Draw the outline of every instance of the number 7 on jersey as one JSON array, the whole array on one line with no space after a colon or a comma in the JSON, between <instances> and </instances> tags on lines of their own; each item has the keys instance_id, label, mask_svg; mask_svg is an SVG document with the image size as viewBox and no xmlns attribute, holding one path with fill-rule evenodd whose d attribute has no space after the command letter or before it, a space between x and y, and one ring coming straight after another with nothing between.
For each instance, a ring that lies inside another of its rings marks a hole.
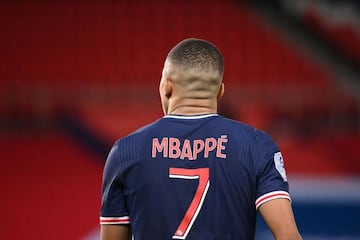
<instances>
[{"instance_id":1,"label":"number 7 on jersey","mask_svg":"<svg viewBox=\"0 0 360 240\"><path fill-rule=\"evenodd\" d=\"M173 236L173 239L185 239L197 217L207 193L210 184L209 179L209 168L188 169L182 168L169 168L169 178L188 179L198 179L198 185L194 196L183 218Z\"/></svg>"}]
</instances>

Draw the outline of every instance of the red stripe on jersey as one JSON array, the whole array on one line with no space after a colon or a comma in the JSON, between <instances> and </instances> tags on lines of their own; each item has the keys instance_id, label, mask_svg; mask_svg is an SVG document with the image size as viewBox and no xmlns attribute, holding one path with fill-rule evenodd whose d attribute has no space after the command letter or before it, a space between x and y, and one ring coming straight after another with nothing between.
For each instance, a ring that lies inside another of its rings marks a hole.
<instances>
[{"instance_id":1,"label":"red stripe on jersey","mask_svg":"<svg viewBox=\"0 0 360 240\"><path fill-rule=\"evenodd\" d=\"M130 222L130 218L126 216L124 217L100 217L100 224L129 224Z\"/></svg>"},{"instance_id":2,"label":"red stripe on jersey","mask_svg":"<svg viewBox=\"0 0 360 240\"><path fill-rule=\"evenodd\" d=\"M282 191L275 191L263 195L258 198L255 203L256 207L257 210L259 206L266 202L274 199L285 198L290 200L290 197L288 192Z\"/></svg>"}]
</instances>

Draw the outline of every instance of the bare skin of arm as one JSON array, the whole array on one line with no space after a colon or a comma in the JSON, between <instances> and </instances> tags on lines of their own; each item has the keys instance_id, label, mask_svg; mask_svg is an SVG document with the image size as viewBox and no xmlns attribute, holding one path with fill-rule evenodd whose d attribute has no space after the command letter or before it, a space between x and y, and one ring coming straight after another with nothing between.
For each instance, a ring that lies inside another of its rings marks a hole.
<instances>
[{"instance_id":1,"label":"bare skin of arm","mask_svg":"<svg viewBox=\"0 0 360 240\"><path fill-rule=\"evenodd\" d=\"M272 232L276 240L300 240L302 239L297 228L294 217L291 205L289 199L277 199L266 202L259 207L259 212L262 216L264 220Z\"/></svg>"},{"instance_id":2,"label":"bare skin of arm","mask_svg":"<svg viewBox=\"0 0 360 240\"><path fill-rule=\"evenodd\" d=\"M101 225L100 238L102 240L130 240L131 238L131 234L129 225Z\"/></svg>"}]
</instances>

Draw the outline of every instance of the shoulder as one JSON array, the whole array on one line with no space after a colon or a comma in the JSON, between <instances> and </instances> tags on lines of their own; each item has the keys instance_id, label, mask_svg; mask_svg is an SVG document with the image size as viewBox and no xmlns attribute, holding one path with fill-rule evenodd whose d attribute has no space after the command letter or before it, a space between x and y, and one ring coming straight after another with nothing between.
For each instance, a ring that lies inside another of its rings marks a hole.
<instances>
[{"instance_id":1,"label":"shoulder","mask_svg":"<svg viewBox=\"0 0 360 240\"><path fill-rule=\"evenodd\" d=\"M278 145L268 133L263 130L254 127L248 124L238 121L230 119L223 118L221 125L226 128L228 133L227 136L231 141L237 148L249 153L252 155L253 159L271 159L274 154L275 153L280 151ZM216 125L220 125L219 123Z\"/></svg>"},{"instance_id":2,"label":"shoulder","mask_svg":"<svg viewBox=\"0 0 360 240\"><path fill-rule=\"evenodd\" d=\"M236 120L223 117L222 117L218 120L222 121L222 125L227 128L234 132L234 134L245 136L254 140L255 141L267 140L271 139L270 135L264 131L260 129L258 129L246 123Z\"/></svg>"},{"instance_id":3,"label":"shoulder","mask_svg":"<svg viewBox=\"0 0 360 240\"><path fill-rule=\"evenodd\" d=\"M154 125L156 125L158 121L156 121L139 129L133 132L128 135L123 137L116 140L111 149L107 157L106 164L108 169L115 168L120 168L122 169L127 167L136 162L139 158L142 152L145 145L144 142L151 136L150 132ZM108 170L111 171L113 170Z\"/></svg>"},{"instance_id":4,"label":"shoulder","mask_svg":"<svg viewBox=\"0 0 360 240\"><path fill-rule=\"evenodd\" d=\"M155 129L159 128L159 122L162 120L160 119L157 120L149 124L137 129L126 136L120 138L116 140L113 146L113 149L122 149L125 147L129 147L140 144L148 138L154 130Z\"/></svg>"}]
</instances>

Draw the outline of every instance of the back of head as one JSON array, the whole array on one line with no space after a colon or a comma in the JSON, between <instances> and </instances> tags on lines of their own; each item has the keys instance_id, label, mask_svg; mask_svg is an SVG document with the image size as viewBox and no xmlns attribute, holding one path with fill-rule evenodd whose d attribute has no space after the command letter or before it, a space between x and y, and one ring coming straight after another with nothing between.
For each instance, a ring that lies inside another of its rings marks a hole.
<instances>
[{"instance_id":1,"label":"back of head","mask_svg":"<svg viewBox=\"0 0 360 240\"><path fill-rule=\"evenodd\" d=\"M193 38L189 38L182 41L175 46L169 53L166 59L177 65L189 68L196 68L201 71L213 71L217 72L221 77L223 74L223 57L221 53L216 46L209 42L205 40L197 39Z\"/></svg>"},{"instance_id":2,"label":"back of head","mask_svg":"<svg viewBox=\"0 0 360 240\"><path fill-rule=\"evenodd\" d=\"M216 95L222 80L224 68L223 57L218 48L213 44L205 40L193 38L189 38L182 41L172 48L167 56L164 70L166 75L188 94L192 94L194 92L212 93L208 96Z\"/></svg>"}]
</instances>

